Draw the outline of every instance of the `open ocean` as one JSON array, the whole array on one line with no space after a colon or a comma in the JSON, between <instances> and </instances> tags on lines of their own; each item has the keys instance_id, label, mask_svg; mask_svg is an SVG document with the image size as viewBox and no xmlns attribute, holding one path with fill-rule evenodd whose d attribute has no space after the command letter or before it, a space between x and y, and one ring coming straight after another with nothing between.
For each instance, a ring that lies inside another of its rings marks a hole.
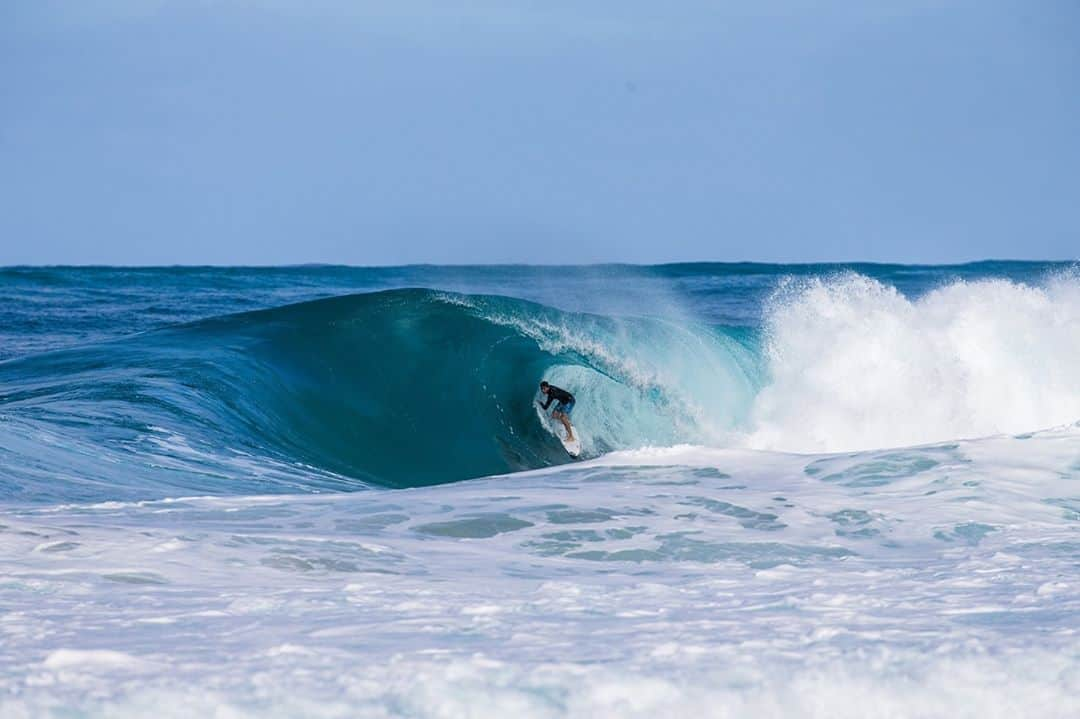
<instances>
[{"instance_id":1,"label":"open ocean","mask_svg":"<svg viewBox=\"0 0 1080 719\"><path fill-rule=\"evenodd\" d=\"M26 717L515 717L903 717L1080 717L1080 269L1068 263L987 262L956 266L707 264L565 267L0 268L0 717ZM543 378L574 392L583 459L572 462L536 411L536 384Z\"/></svg>"}]
</instances>

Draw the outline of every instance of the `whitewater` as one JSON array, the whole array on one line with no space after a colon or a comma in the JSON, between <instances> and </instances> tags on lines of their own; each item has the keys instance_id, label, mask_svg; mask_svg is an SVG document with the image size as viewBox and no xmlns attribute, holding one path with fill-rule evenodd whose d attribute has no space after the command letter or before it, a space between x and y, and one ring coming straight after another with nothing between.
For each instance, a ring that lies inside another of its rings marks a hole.
<instances>
[{"instance_id":1,"label":"whitewater","mask_svg":"<svg viewBox=\"0 0 1080 719\"><path fill-rule=\"evenodd\" d=\"M508 717L1075 717L1080 709L1080 272L1068 263L989 262L955 266L717 264L571 267L5 268L0 278L0 717ZM584 460L572 461L537 416L536 383L542 378L574 392Z\"/></svg>"}]
</instances>

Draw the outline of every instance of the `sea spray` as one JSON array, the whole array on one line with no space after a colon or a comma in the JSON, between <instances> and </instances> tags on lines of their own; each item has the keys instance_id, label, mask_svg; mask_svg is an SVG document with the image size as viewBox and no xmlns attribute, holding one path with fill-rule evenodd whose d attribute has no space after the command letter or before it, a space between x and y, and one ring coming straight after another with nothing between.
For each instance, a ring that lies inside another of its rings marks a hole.
<instances>
[{"instance_id":1,"label":"sea spray","mask_svg":"<svg viewBox=\"0 0 1080 719\"><path fill-rule=\"evenodd\" d=\"M769 379L754 402L749 446L795 451L834 451L891 447L1048 428L1080 420L1080 283L1075 274L1058 274L1038 287L1003 279L950 282L912 300L884 283L852 272L785 283L768 304L764 343Z\"/></svg>"}]
</instances>

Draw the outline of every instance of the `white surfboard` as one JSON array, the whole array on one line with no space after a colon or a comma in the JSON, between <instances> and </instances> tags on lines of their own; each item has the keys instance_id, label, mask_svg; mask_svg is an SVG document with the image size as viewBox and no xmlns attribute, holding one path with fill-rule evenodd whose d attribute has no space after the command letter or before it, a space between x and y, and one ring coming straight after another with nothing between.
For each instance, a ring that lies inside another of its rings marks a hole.
<instances>
[{"instance_id":1,"label":"white surfboard","mask_svg":"<svg viewBox=\"0 0 1080 719\"><path fill-rule=\"evenodd\" d=\"M580 439L575 428L574 435L574 439L569 442L566 438L565 428L559 423L555 423L559 425L555 430L557 436L569 455L576 458L580 455L581 451Z\"/></svg>"},{"instance_id":2,"label":"white surfboard","mask_svg":"<svg viewBox=\"0 0 1080 719\"><path fill-rule=\"evenodd\" d=\"M575 427L574 432L574 441L566 441L566 432L565 428L560 421L552 418L537 403L536 408L538 417L543 425L551 433L557 437L571 457L578 458L581 452L581 446L579 436Z\"/></svg>"}]
</instances>

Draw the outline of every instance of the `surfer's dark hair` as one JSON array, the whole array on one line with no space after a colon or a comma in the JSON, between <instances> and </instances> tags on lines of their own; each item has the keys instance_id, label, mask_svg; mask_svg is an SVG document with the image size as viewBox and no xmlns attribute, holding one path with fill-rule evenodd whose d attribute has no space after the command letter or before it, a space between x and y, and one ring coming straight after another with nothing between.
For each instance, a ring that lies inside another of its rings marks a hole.
<instances>
[{"instance_id":1,"label":"surfer's dark hair","mask_svg":"<svg viewBox=\"0 0 1080 719\"><path fill-rule=\"evenodd\" d=\"M546 381L541 381L539 386L541 387L539 388L545 388L550 386L548 382Z\"/></svg>"}]
</instances>

